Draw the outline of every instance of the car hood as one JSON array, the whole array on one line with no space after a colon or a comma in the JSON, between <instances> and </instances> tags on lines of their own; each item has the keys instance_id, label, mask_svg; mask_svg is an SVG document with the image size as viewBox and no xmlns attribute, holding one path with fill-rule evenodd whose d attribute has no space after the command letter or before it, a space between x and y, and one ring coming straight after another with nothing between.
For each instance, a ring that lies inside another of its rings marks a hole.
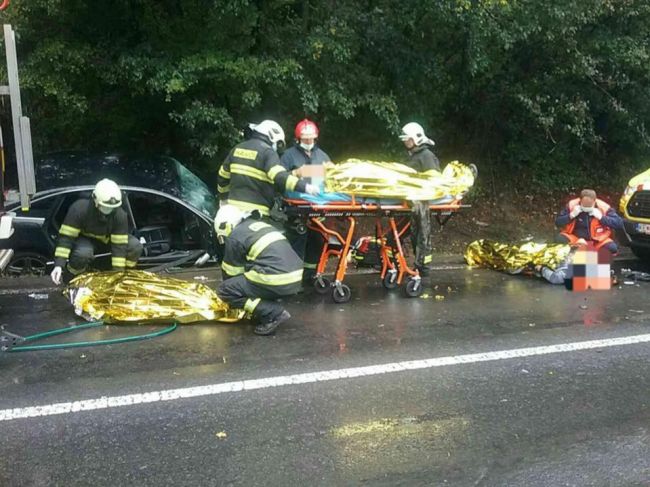
<instances>
[{"instance_id":1,"label":"car hood","mask_svg":"<svg viewBox=\"0 0 650 487\"><path fill-rule=\"evenodd\" d=\"M628 184L629 186L634 187L645 184L650 185L650 169L647 170L635 176L631 179L630 180Z\"/></svg>"}]
</instances>

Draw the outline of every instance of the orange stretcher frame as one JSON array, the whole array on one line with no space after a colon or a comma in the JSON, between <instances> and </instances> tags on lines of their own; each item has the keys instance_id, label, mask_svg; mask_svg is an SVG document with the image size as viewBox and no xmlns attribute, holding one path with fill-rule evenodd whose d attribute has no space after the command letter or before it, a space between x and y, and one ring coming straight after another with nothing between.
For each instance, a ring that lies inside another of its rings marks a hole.
<instances>
[{"instance_id":1,"label":"orange stretcher frame","mask_svg":"<svg viewBox=\"0 0 650 487\"><path fill-rule=\"evenodd\" d=\"M403 248L402 240L410 226L410 219L406 218L412 211L407 202L396 204L382 204L375 201L367 202L368 198L356 198L351 195L351 201L316 204L301 199L285 199L285 209L288 215L305 219L305 227L318 232L325 241L317 267L314 285L317 292L324 294L331 290L333 300L337 303L345 303L351 300L351 289L344 282L348 266L348 257L351 250L358 217L376 217L376 233L379 241L382 266L380 277L385 288L390 289L398 288L406 276L405 291L407 296L414 297L421 295L423 288L419 272L408 265ZM441 229L457 211L470 205L461 205L461 199L456 199L449 203L437 205L430 205L430 209ZM333 257L338 260L333 283L324 276L328 260ZM326 218L334 218L347 224L342 232L328 225ZM387 225L382 223L383 218L387 218Z\"/></svg>"}]
</instances>

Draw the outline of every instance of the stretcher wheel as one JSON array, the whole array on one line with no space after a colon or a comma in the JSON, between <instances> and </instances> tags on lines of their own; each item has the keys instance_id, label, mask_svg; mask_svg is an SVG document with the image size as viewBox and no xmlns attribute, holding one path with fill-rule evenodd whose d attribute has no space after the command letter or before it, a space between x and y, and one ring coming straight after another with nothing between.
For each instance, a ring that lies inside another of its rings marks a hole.
<instances>
[{"instance_id":1,"label":"stretcher wheel","mask_svg":"<svg viewBox=\"0 0 650 487\"><path fill-rule=\"evenodd\" d=\"M421 279L416 279L411 278L407 282L405 286L405 292L408 297L417 297L421 295L423 290L423 285Z\"/></svg>"},{"instance_id":2,"label":"stretcher wheel","mask_svg":"<svg viewBox=\"0 0 650 487\"><path fill-rule=\"evenodd\" d=\"M396 271L392 272L388 270L382 280L382 284L385 289L391 290L397 288L398 284L397 279L397 273Z\"/></svg>"},{"instance_id":3,"label":"stretcher wheel","mask_svg":"<svg viewBox=\"0 0 650 487\"><path fill-rule=\"evenodd\" d=\"M326 294L331 287L331 281L328 279L324 277L321 276L314 279L313 285L315 290L318 294Z\"/></svg>"},{"instance_id":4,"label":"stretcher wheel","mask_svg":"<svg viewBox=\"0 0 650 487\"><path fill-rule=\"evenodd\" d=\"M346 284L341 284L340 287L334 287L332 291L332 295L334 302L341 304L342 303L346 303L350 301L351 297L351 289Z\"/></svg>"}]
</instances>

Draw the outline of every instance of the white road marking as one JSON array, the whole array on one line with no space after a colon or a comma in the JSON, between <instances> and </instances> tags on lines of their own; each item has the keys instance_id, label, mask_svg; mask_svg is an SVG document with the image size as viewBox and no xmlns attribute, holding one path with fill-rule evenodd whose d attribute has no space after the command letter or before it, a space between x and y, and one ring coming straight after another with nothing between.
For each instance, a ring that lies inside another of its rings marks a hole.
<instances>
[{"instance_id":1,"label":"white road marking","mask_svg":"<svg viewBox=\"0 0 650 487\"><path fill-rule=\"evenodd\" d=\"M0 295L15 295L37 293L35 294L47 293L57 291L62 291L63 288L57 287L44 287L44 288L14 289L0 289Z\"/></svg>"},{"instance_id":2,"label":"white road marking","mask_svg":"<svg viewBox=\"0 0 650 487\"><path fill-rule=\"evenodd\" d=\"M369 366L340 369L239 381L225 383L124 395L37 406L0 410L0 421L5 421L82 412L189 398L208 396L290 385L303 384L385 374L453 365L503 360L551 354L637 344L650 342L650 334L630 336L507 350L389 363Z\"/></svg>"}]
</instances>

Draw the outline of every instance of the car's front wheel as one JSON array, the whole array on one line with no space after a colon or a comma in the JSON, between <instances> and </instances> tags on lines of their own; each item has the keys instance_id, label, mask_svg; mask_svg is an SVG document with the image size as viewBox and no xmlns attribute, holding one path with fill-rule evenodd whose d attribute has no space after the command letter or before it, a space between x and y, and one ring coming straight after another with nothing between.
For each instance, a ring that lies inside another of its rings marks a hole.
<instances>
[{"instance_id":1,"label":"car's front wheel","mask_svg":"<svg viewBox=\"0 0 650 487\"><path fill-rule=\"evenodd\" d=\"M17 277L20 276L40 276L45 275L48 267L48 258L42 254L37 252L23 251L16 251L10 261L4 272L5 275Z\"/></svg>"}]
</instances>

